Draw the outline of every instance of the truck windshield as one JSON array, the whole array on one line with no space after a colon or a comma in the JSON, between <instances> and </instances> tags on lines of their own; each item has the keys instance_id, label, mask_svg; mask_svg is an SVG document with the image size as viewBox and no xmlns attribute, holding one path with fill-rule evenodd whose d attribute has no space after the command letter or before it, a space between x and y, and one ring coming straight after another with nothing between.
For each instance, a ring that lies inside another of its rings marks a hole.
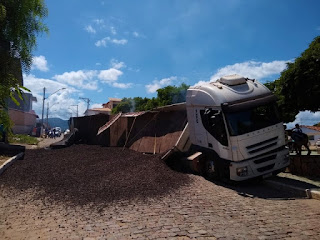
<instances>
[{"instance_id":1,"label":"truck windshield","mask_svg":"<svg viewBox=\"0 0 320 240\"><path fill-rule=\"evenodd\" d=\"M278 112L277 108L276 103L273 102L268 104L240 111L235 112L231 112L225 113L226 119L228 125L229 131L231 136L236 136L261 129L281 122Z\"/></svg>"}]
</instances>

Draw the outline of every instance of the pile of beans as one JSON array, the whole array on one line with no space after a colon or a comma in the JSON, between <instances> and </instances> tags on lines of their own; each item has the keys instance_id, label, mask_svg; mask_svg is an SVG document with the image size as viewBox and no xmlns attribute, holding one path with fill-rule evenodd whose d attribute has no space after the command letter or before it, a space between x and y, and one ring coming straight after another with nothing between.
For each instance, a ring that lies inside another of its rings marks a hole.
<instances>
[{"instance_id":1,"label":"pile of beans","mask_svg":"<svg viewBox=\"0 0 320 240\"><path fill-rule=\"evenodd\" d=\"M33 188L40 192L37 197L48 198L54 201L62 201L79 205L105 203L121 200L133 200L135 199L146 200L159 197L168 194L184 185L189 184L191 180L187 174L176 172L171 169L160 159L160 155L148 155L140 153L127 149L107 147L103 147L91 145L74 145L67 148L52 150L48 149L26 150L24 160L18 161L8 169L4 174L0 176L0 189L4 187L12 187L22 191Z\"/></svg>"}]
</instances>

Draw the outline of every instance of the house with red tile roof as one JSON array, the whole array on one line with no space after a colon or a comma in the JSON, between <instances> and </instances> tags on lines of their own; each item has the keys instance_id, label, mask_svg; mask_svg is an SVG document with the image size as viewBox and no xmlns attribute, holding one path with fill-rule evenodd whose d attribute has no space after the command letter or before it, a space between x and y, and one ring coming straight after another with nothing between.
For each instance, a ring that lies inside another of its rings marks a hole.
<instances>
[{"instance_id":1,"label":"house with red tile roof","mask_svg":"<svg viewBox=\"0 0 320 240\"><path fill-rule=\"evenodd\" d=\"M102 104L102 108L97 108L87 109L84 114L86 116L94 115L99 114L104 114L111 115L112 109L118 105L121 101L121 99L117 98L109 98L109 102Z\"/></svg>"}]
</instances>

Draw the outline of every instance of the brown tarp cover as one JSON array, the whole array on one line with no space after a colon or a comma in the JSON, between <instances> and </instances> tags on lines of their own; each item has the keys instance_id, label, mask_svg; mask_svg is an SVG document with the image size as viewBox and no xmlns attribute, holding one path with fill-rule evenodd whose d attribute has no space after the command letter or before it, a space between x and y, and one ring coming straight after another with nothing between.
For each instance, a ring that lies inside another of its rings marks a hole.
<instances>
[{"instance_id":1,"label":"brown tarp cover","mask_svg":"<svg viewBox=\"0 0 320 240\"><path fill-rule=\"evenodd\" d=\"M70 129L77 128L78 130L80 141L87 144L109 146L108 137L109 133L106 131L98 136L96 135L98 131L98 129L108 121L109 121L110 117L109 115L103 114L99 114L97 115L86 116L80 117L75 117L70 119Z\"/></svg>"},{"instance_id":2,"label":"brown tarp cover","mask_svg":"<svg viewBox=\"0 0 320 240\"><path fill-rule=\"evenodd\" d=\"M187 122L186 110L185 109L185 103L181 104L178 104L166 106L146 112L130 113L122 114L121 117L115 116L107 123L100 127L99 133L104 133L107 137L106 141L109 145L107 146L122 147L127 147L136 151L150 153L163 153L170 149L175 145Z\"/></svg>"},{"instance_id":3,"label":"brown tarp cover","mask_svg":"<svg viewBox=\"0 0 320 240\"><path fill-rule=\"evenodd\" d=\"M74 127L78 128L83 141L89 144L97 144L114 147L126 147L139 152L152 153L162 153L167 151L175 145L183 130L187 122L187 118L185 104L177 104L159 108L152 111L135 113L126 113L126 114L110 116L104 115L108 117L107 121L103 121L103 116L96 115L78 118L74 118Z\"/></svg>"}]
</instances>

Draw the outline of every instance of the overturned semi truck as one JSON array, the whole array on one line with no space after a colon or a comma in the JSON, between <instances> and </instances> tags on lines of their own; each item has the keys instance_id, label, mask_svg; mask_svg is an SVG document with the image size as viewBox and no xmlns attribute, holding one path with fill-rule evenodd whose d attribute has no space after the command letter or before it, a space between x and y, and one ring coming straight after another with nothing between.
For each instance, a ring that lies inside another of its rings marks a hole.
<instances>
[{"instance_id":1,"label":"overturned semi truck","mask_svg":"<svg viewBox=\"0 0 320 240\"><path fill-rule=\"evenodd\" d=\"M118 114L99 129L98 134L105 132L108 146L122 146L137 151L148 153L163 153L163 159L173 161L177 164L189 166L192 170L210 178L214 177L239 181L257 177L267 177L282 171L289 165L289 152L285 144L285 137L283 124L277 112L276 97L262 84L255 80L246 78L236 75L230 75L213 82L191 87L187 90L186 103L177 104L161 107L145 112Z\"/></svg>"},{"instance_id":2,"label":"overturned semi truck","mask_svg":"<svg viewBox=\"0 0 320 240\"><path fill-rule=\"evenodd\" d=\"M232 75L223 77L216 81L189 88L187 92L186 101L186 107L188 123L173 149L171 152L178 151L183 152L188 156L181 163L187 163L193 170L201 173L210 178L215 177L239 181L262 176L263 177L274 175L284 170L289 164L289 151L285 144L285 136L283 123L280 118L277 110L276 97L262 84L255 80L242 77L238 75Z\"/></svg>"}]
</instances>

